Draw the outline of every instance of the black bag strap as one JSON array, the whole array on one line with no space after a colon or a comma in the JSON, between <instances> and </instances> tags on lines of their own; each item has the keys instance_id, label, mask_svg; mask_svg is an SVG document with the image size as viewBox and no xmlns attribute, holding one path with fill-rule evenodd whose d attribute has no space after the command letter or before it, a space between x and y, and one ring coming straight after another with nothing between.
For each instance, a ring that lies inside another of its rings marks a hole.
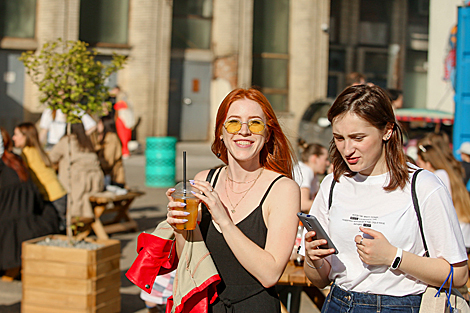
<instances>
[{"instance_id":1,"label":"black bag strap","mask_svg":"<svg viewBox=\"0 0 470 313\"><path fill-rule=\"evenodd\" d=\"M412 198L413 204L416 214L418 221L419 226L422 240L425 250L425 255L426 257L430 257L428 247L425 239L423 227L422 219L419 206L418 199L416 192L416 184L417 174L423 170L424 169L417 169L413 174L411 185L412 193Z\"/></svg>"},{"instance_id":2,"label":"black bag strap","mask_svg":"<svg viewBox=\"0 0 470 313\"><path fill-rule=\"evenodd\" d=\"M328 209L330 209L332 204L333 190L337 182L334 177L333 178L330 188L328 204Z\"/></svg>"}]
</instances>

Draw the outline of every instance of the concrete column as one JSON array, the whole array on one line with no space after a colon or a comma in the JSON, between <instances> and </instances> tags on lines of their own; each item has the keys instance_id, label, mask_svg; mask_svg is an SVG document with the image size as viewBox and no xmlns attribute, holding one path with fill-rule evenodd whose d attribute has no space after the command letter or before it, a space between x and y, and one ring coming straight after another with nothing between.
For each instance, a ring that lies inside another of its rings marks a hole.
<instances>
[{"instance_id":1,"label":"concrete column","mask_svg":"<svg viewBox=\"0 0 470 313\"><path fill-rule=\"evenodd\" d=\"M289 115L282 115L285 131L294 141L297 136L299 122L302 115L306 108L315 100L326 97L327 87L328 63L328 51L329 47L328 38L328 33L322 29L329 25L329 0L297 0L290 3L290 25L289 36L290 40L289 45Z\"/></svg>"},{"instance_id":2,"label":"concrete column","mask_svg":"<svg viewBox=\"0 0 470 313\"><path fill-rule=\"evenodd\" d=\"M64 40L78 40L79 18L80 4L79 0L65 0L61 1L51 0L37 0L36 30L37 50L41 49L44 43L61 38ZM25 120L32 120L34 113L42 112L45 106L39 102L39 95L38 88L33 84L28 76L26 76L24 90L24 106Z\"/></svg>"},{"instance_id":3,"label":"concrete column","mask_svg":"<svg viewBox=\"0 0 470 313\"><path fill-rule=\"evenodd\" d=\"M146 136L165 136L167 132L167 127L170 55L171 37L172 1L164 0L130 0L129 37L128 43L132 48L125 68L119 72L118 82L128 94L129 100L134 106L136 118L141 118L141 122L137 132L138 140L143 143Z\"/></svg>"},{"instance_id":4,"label":"concrete column","mask_svg":"<svg viewBox=\"0 0 470 313\"><path fill-rule=\"evenodd\" d=\"M444 62L447 52L448 41L451 29L457 22L457 7L462 4L462 0L430 0L429 30L428 63L427 88L427 94L426 107L432 109L437 109L450 112L454 112L455 107L454 98L454 91L450 83L443 80L444 72Z\"/></svg>"},{"instance_id":5,"label":"concrete column","mask_svg":"<svg viewBox=\"0 0 470 313\"><path fill-rule=\"evenodd\" d=\"M395 0L393 3L393 7L391 27L391 45L389 48L389 62L388 85L389 88L402 89L405 66L406 46L407 31L406 28L408 16L408 4L407 0Z\"/></svg>"},{"instance_id":6,"label":"concrete column","mask_svg":"<svg viewBox=\"0 0 470 313\"><path fill-rule=\"evenodd\" d=\"M355 62L357 58L356 54L355 54L358 41L357 33L359 28L359 14L360 4L359 0L342 0L341 10L340 27L340 43L345 46L345 74L347 75L355 70ZM341 83L345 86L345 81Z\"/></svg>"},{"instance_id":7,"label":"concrete column","mask_svg":"<svg viewBox=\"0 0 470 313\"><path fill-rule=\"evenodd\" d=\"M253 30L253 14L254 16L253 7L253 0L239 0L240 10L240 19L239 42L238 72L238 87L247 88L251 86L252 82L252 64Z\"/></svg>"},{"instance_id":8,"label":"concrete column","mask_svg":"<svg viewBox=\"0 0 470 313\"><path fill-rule=\"evenodd\" d=\"M251 86L252 60L252 39L253 17L253 0L213 0L212 41L212 50L214 59L213 64L213 79L211 83L210 136L213 135L212 129L215 122L215 117L219 106L224 97L232 90L237 87L247 88Z\"/></svg>"}]
</instances>

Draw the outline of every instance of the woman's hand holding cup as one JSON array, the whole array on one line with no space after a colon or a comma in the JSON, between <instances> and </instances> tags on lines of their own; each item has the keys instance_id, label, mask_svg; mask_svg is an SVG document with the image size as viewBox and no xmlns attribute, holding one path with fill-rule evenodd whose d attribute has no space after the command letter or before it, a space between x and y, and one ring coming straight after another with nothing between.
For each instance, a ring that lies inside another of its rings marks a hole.
<instances>
[{"instance_id":1,"label":"woman's hand holding cup","mask_svg":"<svg viewBox=\"0 0 470 313\"><path fill-rule=\"evenodd\" d=\"M222 203L217 192L213 189L209 182L205 181L194 180L190 180L191 185L201 192L194 195L203 202L205 203L212 217L212 219L216 224L221 226L226 223L231 223L232 221L228 213L226 207Z\"/></svg>"},{"instance_id":2,"label":"woman's hand holding cup","mask_svg":"<svg viewBox=\"0 0 470 313\"><path fill-rule=\"evenodd\" d=\"M167 222L177 231L192 230L196 229L199 201L191 191L195 191L191 187L189 183L184 184L180 183L173 188L167 190L166 194L169 201L167 217Z\"/></svg>"}]
</instances>

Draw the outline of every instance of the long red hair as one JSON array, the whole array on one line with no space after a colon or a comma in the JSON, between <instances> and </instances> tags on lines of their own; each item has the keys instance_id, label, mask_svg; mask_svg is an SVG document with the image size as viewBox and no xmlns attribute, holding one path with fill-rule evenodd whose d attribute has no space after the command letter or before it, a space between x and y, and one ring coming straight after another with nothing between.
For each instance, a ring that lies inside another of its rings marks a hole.
<instances>
[{"instance_id":1,"label":"long red hair","mask_svg":"<svg viewBox=\"0 0 470 313\"><path fill-rule=\"evenodd\" d=\"M0 127L1 135L3 140L4 148L4 153L2 157L2 160L5 164L7 166L14 170L15 170L21 181L27 181L29 176L27 167L23 161L20 157L11 152L13 144L9 135L7 131L2 127Z\"/></svg>"},{"instance_id":2,"label":"long red hair","mask_svg":"<svg viewBox=\"0 0 470 313\"><path fill-rule=\"evenodd\" d=\"M222 102L218 110L215 123L215 138L211 148L212 152L227 165L228 161L228 157L227 150L223 142L220 138L222 134L222 129L229 109L232 103L238 100L246 99L254 101L260 105L266 117L266 126L268 133L268 139L265 143L260 153L260 163L265 168L286 176L292 178L293 165L295 158L291 145L282 130L272 107L266 97L259 91L253 88L247 89L238 88L229 93Z\"/></svg>"}]
</instances>

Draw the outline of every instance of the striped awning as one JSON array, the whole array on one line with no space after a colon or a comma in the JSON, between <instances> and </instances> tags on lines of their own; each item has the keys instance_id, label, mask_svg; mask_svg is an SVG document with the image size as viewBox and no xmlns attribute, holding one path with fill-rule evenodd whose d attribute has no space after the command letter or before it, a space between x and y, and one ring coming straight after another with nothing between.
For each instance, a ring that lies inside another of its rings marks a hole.
<instances>
[{"instance_id":1,"label":"striped awning","mask_svg":"<svg viewBox=\"0 0 470 313\"><path fill-rule=\"evenodd\" d=\"M454 114L448 112L436 110L417 108L405 108L403 109L399 109L395 110L395 114L398 121L408 122L417 121L422 121L430 123L441 123L447 125L452 125L454 121Z\"/></svg>"}]
</instances>

